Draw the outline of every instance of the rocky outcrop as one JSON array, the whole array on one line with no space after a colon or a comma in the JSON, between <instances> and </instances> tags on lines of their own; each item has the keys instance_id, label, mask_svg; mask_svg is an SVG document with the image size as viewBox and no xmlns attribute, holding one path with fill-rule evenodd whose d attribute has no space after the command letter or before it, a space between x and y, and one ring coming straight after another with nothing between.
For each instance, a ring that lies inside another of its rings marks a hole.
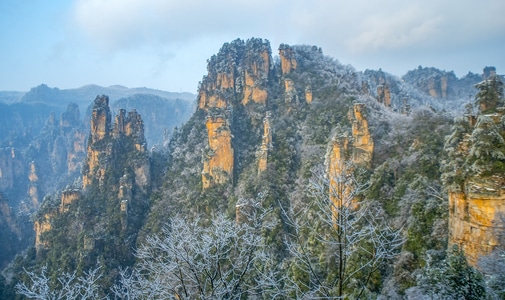
<instances>
[{"instance_id":1,"label":"rocky outcrop","mask_svg":"<svg viewBox=\"0 0 505 300\"><path fill-rule=\"evenodd\" d=\"M352 204L351 187L347 182L346 178L352 171L352 166L349 162L348 157L349 139L346 133L336 132L331 140L327 150L325 163L326 165L326 175L328 179L329 197L332 203L331 209L334 218L338 218L338 212L340 208L348 206Z\"/></svg>"},{"instance_id":2,"label":"rocky outcrop","mask_svg":"<svg viewBox=\"0 0 505 300\"><path fill-rule=\"evenodd\" d=\"M459 141L454 147L455 152L461 157L466 157L472 167L458 165L454 162L455 166L453 172L461 177L457 187L451 187L449 194L449 244L457 244L463 249L469 263L474 266L478 266L478 258L489 254L498 247L505 246L504 234L505 230L505 177L500 168L494 168L501 160L497 153L503 151L498 144L489 144L482 142L491 136L495 138L505 132L502 124L505 108L497 107L494 114L467 115L469 132L461 133ZM486 158L484 153L494 153L492 158ZM476 160L475 153L479 153Z\"/></svg>"},{"instance_id":3,"label":"rocky outcrop","mask_svg":"<svg viewBox=\"0 0 505 300\"><path fill-rule=\"evenodd\" d=\"M285 102L288 103L293 102L297 102L298 98L297 93L295 86L294 81L288 78L285 78L284 81L284 90Z\"/></svg>"},{"instance_id":4,"label":"rocky outcrop","mask_svg":"<svg viewBox=\"0 0 505 300\"><path fill-rule=\"evenodd\" d=\"M385 84L383 85L378 85L377 88L377 101L382 104L386 106L386 107L390 107L391 105L391 93L389 87L389 85Z\"/></svg>"},{"instance_id":5,"label":"rocky outcrop","mask_svg":"<svg viewBox=\"0 0 505 300\"><path fill-rule=\"evenodd\" d=\"M21 242L22 236L22 232L19 224L19 220L16 216L16 214L10 206L7 197L0 191L0 237L2 242L0 244L0 267L4 268L16 254L16 252L22 250L26 245Z\"/></svg>"},{"instance_id":6,"label":"rocky outcrop","mask_svg":"<svg viewBox=\"0 0 505 300\"><path fill-rule=\"evenodd\" d=\"M120 109L113 122L110 113L108 96L98 96L94 102L92 118L90 121L91 129L88 139L87 151L82 173L82 188L67 188L62 193L59 206L53 207L48 204L41 212L35 223L36 241L36 248L50 250L51 246L48 241L44 241L43 234L52 230L52 220L59 217L66 218L70 212L80 222L71 225L82 230L85 222L90 222L89 212L82 212L82 207L90 208L95 206L100 210L107 206L107 210L93 213L107 219L118 215L122 226L114 229L124 233L130 230L130 223L136 224L147 206L143 199L147 199L151 182L150 175L150 165L144 133L143 121L140 115L134 110L127 113L125 109ZM88 224L81 251L81 259L95 249L95 243L98 239L95 235L97 230L101 232L106 229L97 229ZM71 211L73 207L80 208L75 211ZM75 230L68 234L75 235ZM130 209L132 213L130 218Z\"/></svg>"},{"instance_id":7,"label":"rocky outcrop","mask_svg":"<svg viewBox=\"0 0 505 300\"><path fill-rule=\"evenodd\" d=\"M310 104L311 102L312 104L313 98L312 88L309 84L305 89L305 97L306 103Z\"/></svg>"},{"instance_id":8,"label":"rocky outcrop","mask_svg":"<svg viewBox=\"0 0 505 300\"><path fill-rule=\"evenodd\" d=\"M244 111L245 115L241 118L249 118L254 127L259 125L266 106L269 94L267 87L269 81L271 65L271 51L269 42L261 39L251 39L245 42L236 40L229 44L225 44L219 52L208 61L208 73L203 79L199 87L198 100L198 107L205 112L206 118L207 136L208 136L206 148L203 154L202 187L206 189L212 186L232 182L235 161L233 145L234 133L234 120L238 120L234 114L235 109Z\"/></svg>"},{"instance_id":9,"label":"rocky outcrop","mask_svg":"<svg viewBox=\"0 0 505 300\"><path fill-rule=\"evenodd\" d=\"M291 71L296 69L297 67L297 62L295 54L295 52L290 46L285 44L281 44L279 47L279 55L281 63L281 70L283 75L289 74Z\"/></svg>"},{"instance_id":10,"label":"rocky outcrop","mask_svg":"<svg viewBox=\"0 0 505 300\"><path fill-rule=\"evenodd\" d=\"M483 74L482 79L485 80L486 80L494 76L496 76L496 68L493 66L486 66L483 70Z\"/></svg>"},{"instance_id":11,"label":"rocky outcrop","mask_svg":"<svg viewBox=\"0 0 505 300\"><path fill-rule=\"evenodd\" d=\"M91 131L87 149L86 159L83 170L83 185L84 189L94 181L98 182L99 186L103 185L107 172L110 168L118 163L125 164L132 168L135 175L135 180L141 188L146 188L150 183L150 177L149 164L147 158L143 156L136 160L131 160L127 162L119 162L119 156L123 156L129 153L137 153L141 154L146 152L147 147L144 135L144 127L141 116L134 110L126 114L125 110L121 108L115 119L114 125L111 127L111 119L109 105L109 101L107 96L99 96L94 100L93 112L91 122Z\"/></svg>"},{"instance_id":12,"label":"rocky outcrop","mask_svg":"<svg viewBox=\"0 0 505 300\"><path fill-rule=\"evenodd\" d=\"M356 166L361 166L366 168L370 168L374 149L374 144L371 135L369 131L368 122L365 116L365 104L357 103L351 109L348 116L352 124L352 135L350 138L347 133L337 129L328 146L325 160L326 168L326 175L329 181L330 196L335 208L344 205L351 205L353 200L352 189L352 185L348 184L348 175L351 174Z\"/></svg>"},{"instance_id":13,"label":"rocky outcrop","mask_svg":"<svg viewBox=\"0 0 505 300\"><path fill-rule=\"evenodd\" d=\"M467 181L465 192L449 192L449 243L458 245L463 249L470 264L476 266L478 259L482 256L490 254L497 246L504 244L500 238L505 230L505 178L494 177L484 181L477 182Z\"/></svg>"},{"instance_id":14,"label":"rocky outcrop","mask_svg":"<svg viewBox=\"0 0 505 300\"><path fill-rule=\"evenodd\" d=\"M23 161L20 157L17 150L14 148L9 147L0 149L0 190L5 191L14 188L16 183L21 182L23 177L26 178L25 166L23 166Z\"/></svg>"},{"instance_id":15,"label":"rocky outcrop","mask_svg":"<svg viewBox=\"0 0 505 300\"><path fill-rule=\"evenodd\" d=\"M426 95L438 100L453 99L467 99L472 98L475 93L473 86L483 79L480 75L469 73L463 77L459 78L451 71L449 72L430 67L425 67L419 66L418 68L407 72L402 78L406 82Z\"/></svg>"},{"instance_id":16,"label":"rocky outcrop","mask_svg":"<svg viewBox=\"0 0 505 300\"><path fill-rule=\"evenodd\" d=\"M350 110L349 118L352 123L352 135L353 139L352 146L352 161L356 164L364 166L370 169L372 160L374 148L374 143L369 130L368 121L365 116L365 110L366 108L364 104L358 103L353 106L352 110Z\"/></svg>"},{"instance_id":17,"label":"rocky outcrop","mask_svg":"<svg viewBox=\"0 0 505 300\"><path fill-rule=\"evenodd\" d=\"M28 177L29 181L29 185L28 192L30 202L29 205L32 211L36 210L39 206L40 202L40 194L38 186L38 180L39 180L36 167L35 162L32 161L30 164L30 172Z\"/></svg>"},{"instance_id":18,"label":"rocky outcrop","mask_svg":"<svg viewBox=\"0 0 505 300\"><path fill-rule=\"evenodd\" d=\"M257 153L258 161L258 174L260 174L265 171L266 171L267 167L268 159L268 153L272 146L272 135L270 121L271 113L268 111L263 121L263 126L264 126L263 130L262 143Z\"/></svg>"},{"instance_id":19,"label":"rocky outcrop","mask_svg":"<svg viewBox=\"0 0 505 300\"><path fill-rule=\"evenodd\" d=\"M69 137L70 141L68 150L67 155L67 167L68 175L71 176L81 171L86 154L85 141L86 143L86 133L82 130L75 130Z\"/></svg>"},{"instance_id":20,"label":"rocky outcrop","mask_svg":"<svg viewBox=\"0 0 505 300\"><path fill-rule=\"evenodd\" d=\"M268 79L270 67L270 49L268 48L255 55L246 56L245 66L247 66L244 75L244 88L242 104L247 105L251 101L261 104L266 104L268 93L266 89L266 83Z\"/></svg>"},{"instance_id":21,"label":"rocky outcrop","mask_svg":"<svg viewBox=\"0 0 505 300\"><path fill-rule=\"evenodd\" d=\"M208 188L215 184L222 184L231 182L233 174L234 160L234 153L231 142L232 138L230 127L226 118L222 116L208 116L206 122L208 137L208 148L207 148L203 158L202 184L204 189Z\"/></svg>"},{"instance_id":22,"label":"rocky outcrop","mask_svg":"<svg viewBox=\"0 0 505 300\"><path fill-rule=\"evenodd\" d=\"M80 189L73 188L75 189L67 189L62 192L61 199L60 207L59 208L59 212L62 213L66 212L69 210L69 206L73 203L77 201L82 198L82 193Z\"/></svg>"},{"instance_id":23,"label":"rocky outcrop","mask_svg":"<svg viewBox=\"0 0 505 300\"><path fill-rule=\"evenodd\" d=\"M109 97L104 95L97 97L94 101L92 112L91 121L91 137L90 144L94 144L110 135L111 127L111 115L109 105Z\"/></svg>"},{"instance_id":24,"label":"rocky outcrop","mask_svg":"<svg viewBox=\"0 0 505 300\"><path fill-rule=\"evenodd\" d=\"M51 230L52 228L51 221L54 216L54 214L47 213L40 217L34 222L35 240L35 247L38 254L41 250L46 249L49 245L48 241L43 239L43 234Z\"/></svg>"}]
</instances>

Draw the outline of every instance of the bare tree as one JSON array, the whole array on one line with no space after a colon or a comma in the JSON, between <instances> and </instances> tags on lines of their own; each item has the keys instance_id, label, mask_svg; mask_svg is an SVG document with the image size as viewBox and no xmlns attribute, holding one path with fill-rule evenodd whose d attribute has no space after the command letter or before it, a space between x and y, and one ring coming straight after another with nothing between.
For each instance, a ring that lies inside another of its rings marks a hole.
<instances>
[{"instance_id":1,"label":"bare tree","mask_svg":"<svg viewBox=\"0 0 505 300\"><path fill-rule=\"evenodd\" d=\"M51 279L46 276L46 267L43 267L41 273L37 274L33 272L27 272L31 282L28 284L21 282L16 285L16 289L17 293L30 299L51 300L57 300L64 299L68 300L73 299L100 299L100 286L98 282L101 277L98 267L87 272L85 272L83 276L76 276L76 272L70 273L64 273L58 277L58 281L56 285L51 283Z\"/></svg>"},{"instance_id":2,"label":"bare tree","mask_svg":"<svg viewBox=\"0 0 505 300\"><path fill-rule=\"evenodd\" d=\"M264 265L268 263L267 259L265 243L261 234L261 229L268 225L262 222L264 214L258 216L256 209L248 209L252 216L245 222L239 223L226 219L223 215L218 215L209 226L201 226L198 219L191 223L179 217L172 218L169 226L165 227L161 235L149 237L136 253L138 263L132 271L123 271L120 283L113 287L113 292L116 297L123 299L237 299L250 295L262 292L258 277Z\"/></svg>"},{"instance_id":3,"label":"bare tree","mask_svg":"<svg viewBox=\"0 0 505 300\"><path fill-rule=\"evenodd\" d=\"M404 241L401 234L401 230L393 228L386 219L383 210L375 203L360 201L361 193L368 188L366 184L359 181L355 175L358 169L353 163L342 161L338 168L339 172L328 176L326 172L321 169L314 170L308 189L312 204L305 207L285 212L286 218L292 227L292 234L287 244L291 254L293 266L298 272L306 275L304 281L296 278L289 281L292 290L297 298L313 298L320 297L338 299L348 296L352 293L355 297L360 298L364 295L372 278L387 261L395 257Z\"/></svg>"}]
</instances>

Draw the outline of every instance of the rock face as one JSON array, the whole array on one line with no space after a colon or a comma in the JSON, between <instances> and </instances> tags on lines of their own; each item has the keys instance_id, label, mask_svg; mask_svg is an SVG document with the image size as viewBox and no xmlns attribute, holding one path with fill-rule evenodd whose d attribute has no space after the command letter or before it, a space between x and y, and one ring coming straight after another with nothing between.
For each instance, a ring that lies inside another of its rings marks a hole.
<instances>
[{"instance_id":1,"label":"rock face","mask_svg":"<svg viewBox=\"0 0 505 300\"><path fill-rule=\"evenodd\" d=\"M365 110L365 105L359 103L354 105L349 115L350 120L352 123L352 132L353 142L352 159L354 163L365 166L370 169L372 160L374 148L374 143L369 130L368 121L364 116Z\"/></svg>"},{"instance_id":2,"label":"rock face","mask_svg":"<svg viewBox=\"0 0 505 300\"><path fill-rule=\"evenodd\" d=\"M50 203L41 211L34 225L36 236L36 248L51 251L51 246L48 241L43 238L44 234L52 230L52 220L56 218L66 218L67 222L76 224L68 224L69 228L73 227L74 231L66 229L69 236L76 236L75 228L86 231L82 245L76 245L81 251L81 259L85 259L86 255L93 251L96 243L100 238L96 231L103 232L104 228L96 229L94 222L89 219L98 216L106 222L113 223L108 230L115 230L124 234L136 234L137 228L130 228L139 222L147 205L143 199L147 199L151 182L150 175L150 162L147 154L142 117L134 110L127 113L125 109L120 109L114 120L113 125L109 105L109 100L107 96L98 96L94 102L92 118L90 121L91 129L88 139L86 158L83 165L82 182L83 191L79 188L68 188L62 192L60 206L51 208ZM104 211L86 212L91 206ZM117 218L118 225L109 219ZM67 218L70 212L74 218Z\"/></svg>"},{"instance_id":3,"label":"rock face","mask_svg":"<svg viewBox=\"0 0 505 300\"><path fill-rule=\"evenodd\" d=\"M28 191L30 202L30 206L35 209L38 208L40 202L40 195L38 187L38 177L35 163L31 161L30 165L29 182L29 187Z\"/></svg>"},{"instance_id":4,"label":"rock face","mask_svg":"<svg viewBox=\"0 0 505 300\"><path fill-rule=\"evenodd\" d=\"M49 242L42 239L43 234L51 230L52 226L51 225L51 220L54 216L54 214L45 214L41 217L43 218L39 218L34 222L35 240L35 247L38 253L42 250L47 248L49 246Z\"/></svg>"},{"instance_id":5,"label":"rock face","mask_svg":"<svg viewBox=\"0 0 505 300\"><path fill-rule=\"evenodd\" d=\"M447 99L468 99L469 95L475 95L475 90L471 87L482 79L480 75L469 73L461 78L457 78L453 71L448 72L432 68L419 66L417 69L409 71L401 78L406 82L423 92L424 94L440 100Z\"/></svg>"},{"instance_id":6,"label":"rock face","mask_svg":"<svg viewBox=\"0 0 505 300\"><path fill-rule=\"evenodd\" d=\"M114 127L111 126L111 117L109 105L109 100L107 96L98 96L94 102L91 124L91 131L87 149L86 159L83 170L83 186L85 190L93 181L97 181L102 186L106 176L106 172L117 163L120 156L130 152L137 153L146 153L146 144L143 123L141 116L134 110L126 114L125 110L121 109L115 118ZM142 187L147 187L150 183L150 174L147 160L142 159L128 162L133 168L136 175L135 181Z\"/></svg>"},{"instance_id":7,"label":"rock face","mask_svg":"<svg viewBox=\"0 0 505 300\"><path fill-rule=\"evenodd\" d=\"M235 117L233 111L237 109L244 110L254 127L262 121L257 117L262 115L267 104L269 93L267 89L271 66L271 50L268 42L261 39L251 39L246 42L239 40L224 45L218 54L211 58L208 65L208 73L203 79L198 91L198 108L206 113L207 143L203 156L202 185L204 190L212 186L233 182L233 177L235 160L234 153L234 137Z\"/></svg>"},{"instance_id":8,"label":"rock face","mask_svg":"<svg viewBox=\"0 0 505 300\"><path fill-rule=\"evenodd\" d=\"M505 227L505 179L500 175L487 178L471 177L466 180L464 184L463 191L449 191L449 244L457 244L464 250L468 261L471 265L476 266L479 258L490 253L498 246L503 246L504 242L502 238Z\"/></svg>"},{"instance_id":9,"label":"rock face","mask_svg":"<svg viewBox=\"0 0 505 300\"><path fill-rule=\"evenodd\" d=\"M225 117L219 116L208 116L206 124L208 136L208 143L209 149L203 159L202 184L204 189L208 188L214 184L223 184L231 181L233 177L234 156L231 144L232 137L230 127Z\"/></svg>"},{"instance_id":10,"label":"rock face","mask_svg":"<svg viewBox=\"0 0 505 300\"><path fill-rule=\"evenodd\" d=\"M244 73L245 80L244 81L244 96L242 102L243 106L252 101L261 104L265 104L268 96L268 93L266 89L266 84L268 79L270 68L270 49L266 48L256 55L246 56L245 66L247 67Z\"/></svg>"},{"instance_id":11,"label":"rock face","mask_svg":"<svg viewBox=\"0 0 505 300\"><path fill-rule=\"evenodd\" d=\"M279 55L281 62L281 67L282 73L283 75L288 74L293 70L297 69L297 61L295 56L295 52L290 46L285 44L281 44L279 48Z\"/></svg>"},{"instance_id":12,"label":"rock face","mask_svg":"<svg viewBox=\"0 0 505 300\"><path fill-rule=\"evenodd\" d=\"M70 204L81 199L82 195L82 194L81 190L77 189L67 189L62 192L60 205L59 210L60 214L68 211Z\"/></svg>"},{"instance_id":13,"label":"rock face","mask_svg":"<svg viewBox=\"0 0 505 300\"><path fill-rule=\"evenodd\" d=\"M352 200L351 191L352 187L346 181L347 175L352 173L354 166L371 167L374 145L371 135L369 131L368 122L364 115L365 111L365 104L357 103L351 109L348 116L352 124L352 138L350 139L346 132L337 131L332 138L328 146L325 163L326 165L326 173L329 180L330 196L335 206L350 205Z\"/></svg>"},{"instance_id":14,"label":"rock face","mask_svg":"<svg viewBox=\"0 0 505 300\"><path fill-rule=\"evenodd\" d=\"M265 171L266 171L267 167L268 159L268 153L272 146L272 135L270 121L271 114L268 111L263 121L263 125L264 127L263 132L262 143L259 150L257 154L258 160L258 174L260 174Z\"/></svg>"},{"instance_id":15,"label":"rock face","mask_svg":"<svg viewBox=\"0 0 505 300\"><path fill-rule=\"evenodd\" d=\"M7 198L4 194L0 192L0 237L2 242L0 245L0 267L4 268L9 262L15 256L17 251L21 250L25 246L24 243L19 243L22 237L22 233L15 213L10 206Z\"/></svg>"},{"instance_id":16,"label":"rock face","mask_svg":"<svg viewBox=\"0 0 505 300\"><path fill-rule=\"evenodd\" d=\"M26 176L26 172L24 167L23 162L19 156L15 148L8 147L0 149L0 190L5 191L13 188L16 182L23 180L22 178Z\"/></svg>"},{"instance_id":17,"label":"rock face","mask_svg":"<svg viewBox=\"0 0 505 300\"><path fill-rule=\"evenodd\" d=\"M450 244L458 244L464 250L470 264L476 266L479 257L490 254L497 246L501 244L500 237L505 229L505 189L503 188L505 181L503 178L494 178L494 180L487 180L483 182L467 182L465 192L449 192L449 227L450 231L449 240Z\"/></svg>"},{"instance_id":18,"label":"rock face","mask_svg":"<svg viewBox=\"0 0 505 300\"><path fill-rule=\"evenodd\" d=\"M496 169L496 165L502 161L496 153L501 152L503 156L503 149L499 141L505 132L502 122L505 110L503 107L491 107L497 111L490 114L481 114L477 116L467 116L469 131L461 135L459 141L454 147L459 156L465 158L470 161L472 167L462 166L457 166L456 174L462 177L458 187L449 191L449 244L457 244L463 249L470 264L476 267L479 258L490 253L499 246L505 246L504 234L505 230L505 177L500 168ZM495 138L491 144L485 143L490 136ZM493 153L491 157L486 157L484 153Z\"/></svg>"},{"instance_id":19,"label":"rock face","mask_svg":"<svg viewBox=\"0 0 505 300\"><path fill-rule=\"evenodd\" d=\"M377 88L377 100L378 102L383 104L387 107L390 107L391 105L391 93L389 87L389 85L385 84L383 85L378 85Z\"/></svg>"}]
</instances>

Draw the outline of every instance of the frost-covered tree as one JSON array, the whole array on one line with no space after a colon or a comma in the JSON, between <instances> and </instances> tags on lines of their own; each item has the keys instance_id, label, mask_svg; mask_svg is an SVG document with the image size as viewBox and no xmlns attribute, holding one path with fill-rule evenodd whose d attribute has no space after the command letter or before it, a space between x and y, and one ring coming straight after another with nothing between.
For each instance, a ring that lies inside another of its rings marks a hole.
<instances>
[{"instance_id":1,"label":"frost-covered tree","mask_svg":"<svg viewBox=\"0 0 505 300\"><path fill-rule=\"evenodd\" d=\"M427 265L424 269L424 273L420 276L418 283L427 294L436 299L476 299L485 299L486 295L485 283L481 274L475 269L469 265L463 251L457 245L453 245L448 251L446 259L437 264L431 264L429 260Z\"/></svg>"},{"instance_id":2,"label":"frost-covered tree","mask_svg":"<svg viewBox=\"0 0 505 300\"><path fill-rule=\"evenodd\" d=\"M492 253L478 259L478 268L485 276L486 285L488 294L491 299L505 299L505 215L499 215L496 224L495 232L499 245Z\"/></svg>"},{"instance_id":3,"label":"frost-covered tree","mask_svg":"<svg viewBox=\"0 0 505 300\"><path fill-rule=\"evenodd\" d=\"M366 189L367 185L359 181L355 175L356 166L351 163L341 161L340 173L329 178L320 170L315 170L309 188L310 204L298 210L293 210L285 214L292 228L292 234L287 244L291 255L291 280L285 284L290 287L291 296L299 299L312 298L340 299L349 297L366 298L372 295L371 287L377 279L384 264L395 257L404 241L400 230L393 227L387 222L383 210L375 203L360 201L360 195Z\"/></svg>"},{"instance_id":4,"label":"frost-covered tree","mask_svg":"<svg viewBox=\"0 0 505 300\"><path fill-rule=\"evenodd\" d=\"M101 268L96 268L84 273L82 276L77 276L76 272L70 273L63 273L57 278L57 282L52 282L50 277L47 276L45 266L39 274L32 272L26 272L31 282L29 283L21 282L16 285L16 292L21 295L29 299L52 300L96 299L106 299L102 296L100 296L101 288L99 282L101 276L99 270Z\"/></svg>"},{"instance_id":5,"label":"frost-covered tree","mask_svg":"<svg viewBox=\"0 0 505 300\"><path fill-rule=\"evenodd\" d=\"M504 85L500 77L495 75L475 85L475 87L479 90L476 96L476 103L482 113L489 113L495 111L496 108L504 104L504 93L503 91Z\"/></svg>"},{"instance_id":6,"label":"frost-covered tree","mask_svg":"<svg viewBox=\"0 0 505 300\"><path fill-rule=\"evenodd\" d=\"M263 221L263 216L253 214L247 221L238 223L221 215L212 220L211 224L204 226L197 221L190 222L178 217L172 219L169 226L165 227L162 234L148 237L146 241L136 252L137 263L133 270L122 272L120 281L113 289L115 297L122 299L238 299L260 293L264 293L267 288L264 284L268 282L261 274L269 264L269 258L265 242L261 232L267 226ZM249 207L249 212L254 212L255 208Z\"/></svg>"},{"instance_id":7,"label":"frost-covered tree","mask_svg":"<svg viewBox=\"0 0 505 300\"><path fill-rule=\"evenodd\" d=\"M505 171L505 141L501 133L501 126L497 125L492 118L485 115L480 115L478 118L477 123L469 139L469 144L470 146L466 164L470 169L473 174L478 175L487 176Z\"/></svg>"},{"instance_id":8,"label":"frost-covered tree","mask_svg":"<svg viewBox=\"0 0 505 300\"><path fill-rule=\"evenodd\" d=\"M462 189L461 185L462 185L468 173L468 167L465 163L467 156L465 149L468 145L467 139L471 132L471 128L469 122L464 118L456 118L452 128L452 133L445 138L444 150L447 154L447 159L442 161L441 168L442 173L441 178L445 185L453 189Z\"/></svg>"}]
</instances>

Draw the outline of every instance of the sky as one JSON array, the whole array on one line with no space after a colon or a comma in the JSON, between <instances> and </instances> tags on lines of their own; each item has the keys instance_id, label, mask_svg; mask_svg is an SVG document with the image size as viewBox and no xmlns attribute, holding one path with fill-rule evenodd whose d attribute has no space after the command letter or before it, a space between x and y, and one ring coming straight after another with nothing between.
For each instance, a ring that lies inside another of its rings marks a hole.
<instances>
[{"instance_id":1,"label":"sky","mask_svg":"<svg viewBox=\"0 0 505 300\"><path fill-rule=\"evenodd\" d=\"M432 67L455 72L459 78L470 72L481 74L484 66L495 66L499 74L505 74L505 0L499 0L298 0L50 0L0 0L0 91L26 91L41 84L62 89L76 88L89 84L97 84L102 86L121 85L129 87L146 87L175 92L196 92L199 82L206 73L206 60L218 52L223 43L239 38L246 40L252 37L269 39L274 56L280 43L314 45L322 48L323 53L337 59L340 63L353 66L356 70L379 69L400 76L419 66Z\"/></svg>"}]
</instances>

